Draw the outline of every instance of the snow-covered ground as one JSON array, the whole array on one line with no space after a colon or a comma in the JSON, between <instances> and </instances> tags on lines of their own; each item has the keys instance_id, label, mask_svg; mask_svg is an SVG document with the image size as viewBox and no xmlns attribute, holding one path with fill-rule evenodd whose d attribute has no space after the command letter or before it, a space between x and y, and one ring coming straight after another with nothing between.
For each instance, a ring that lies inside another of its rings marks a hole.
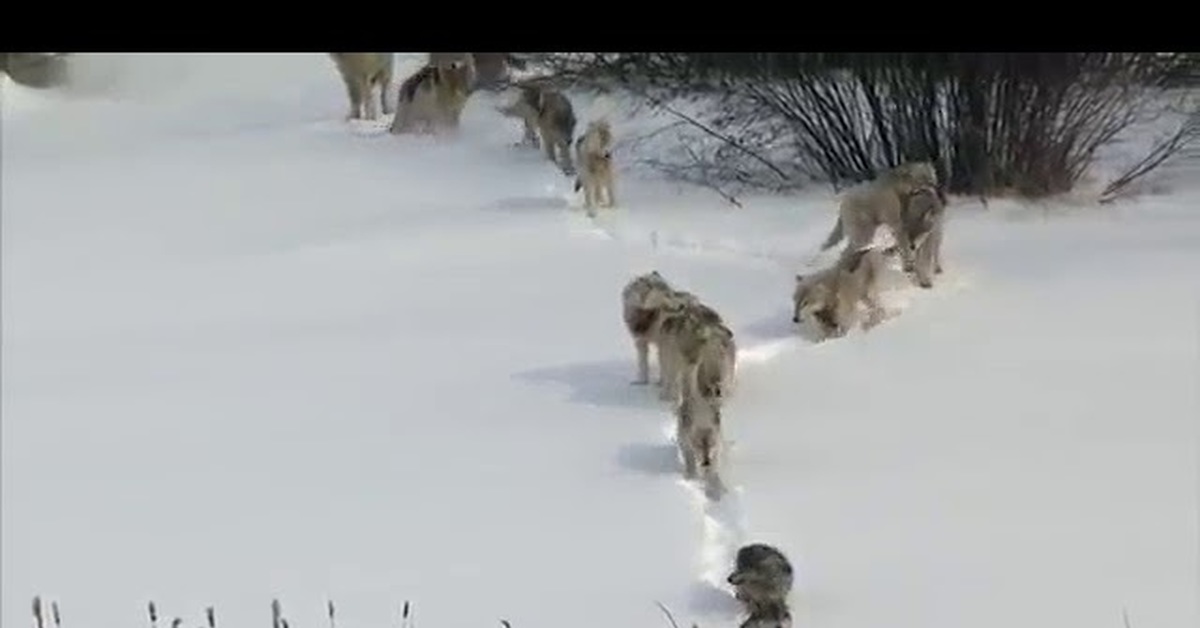
<instances>
[{"instance_id":1,"label":"snow-covered ground","mask_svg":"<svg viewBox=\"0 0 1200 628\"><path fill-rule=\"evenodd\" d=\"M483 95L470 103L458 141L393 136L343 123L343 87L323 54L129 59L116 88L66 95L3 86L3 243L2 625L27 625L33 595L60 601L64 628L113 628L144 623L146 601L196 627L210 604L224 627L265 625L276 596L294 628L322 625L326 598L337 602L339 628L392 626L405 599L422 628L490 627L506 617L515 628L664 626L656 600L704 628L737 625L737 609L720 584L738 544L761 539L783 547L799 570L793 602L797 628L1118 627L1124 610L1134 628L1180 628L1199 625L1198 454L1200 439L1200 186L1101 208L955 201L946 244L947 272L930 292L897 285L888 297L900 315L871 331L815 346L798 337L789 321L791 284L833 222L833 198L822 189L794 198L749 197L736 210L712 193L622 171L619 210L590 223L569 199L570 184L536 153L513 148L520 123L500 117ZM653 268L723 312L742 347L739 387L726 412L728 498L712 505L679 478L668 407L632 384L634 355L619 317L618 293L630 276ZM604 107L579 100L583 120Z\"/></svg>"}]
</instances>

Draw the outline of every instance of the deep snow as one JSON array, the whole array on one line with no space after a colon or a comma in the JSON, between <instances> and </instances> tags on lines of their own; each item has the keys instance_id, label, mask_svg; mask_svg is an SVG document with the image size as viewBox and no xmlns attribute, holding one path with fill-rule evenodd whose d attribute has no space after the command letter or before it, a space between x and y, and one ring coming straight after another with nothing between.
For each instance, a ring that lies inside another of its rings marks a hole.
<instances>
[{"instance_id":1,"label":"deep snow","mask_svg":"<svg viewBox=\"0 0 1200 628\"><path fill-rule=\"evenodd\" d=\"M325 599L335 600L341 628L392 625L403 600L413 601L417 626L611 626L663 626L656 600L701 626L736 626L736 609L719 584L738 543L759 539L781 545L800 570L793 598L797 628L1119 626L1124 608L1135 628L1175 628L1200 624L1197 538L1200 225L1197 187L1102 208L993 202L989 210L956 198L946 244L947 272L931 292L897 285L889 297L899 316L870 332L815 346L798 337L789 322L790 285L832 223L833 198L825 189L790 198L750 197L732 209L709 191L664 183L626 166L617 185L621 209L591 223L568 203L570 184L536 153L513 148L520 124L494 112L486 95L473 99L456 142L393 136L341 122L345 97L331 62L320 54L91 58L122 83L67 95L3 86L2 618L5 626L27 623L32 595L60 601L65 628L117 627L143 622L147 600L192 626L212 604L222 626L263 625L277 596L293 627L322 625ZM727 410L728 480L736 492L714 506L679 479L668 408L634 385L633 351L619 320L618 294L625 280L652 267L709 302L730 321L742 349L739 387ZM636 122L580 97L581 119L609 111L618 132Z\"/></svg>"}]
</instances>

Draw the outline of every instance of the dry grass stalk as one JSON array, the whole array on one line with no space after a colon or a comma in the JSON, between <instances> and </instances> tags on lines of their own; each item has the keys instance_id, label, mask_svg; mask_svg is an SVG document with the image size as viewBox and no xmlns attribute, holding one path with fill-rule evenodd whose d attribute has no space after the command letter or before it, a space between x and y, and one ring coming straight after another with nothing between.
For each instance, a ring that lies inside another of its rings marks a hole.
<instances>
[{"instance_id":1,"label":"dry grass stalk","mask_svg":"<svg viewBox=\"0 0 1200 628\"><path fill-rule=\"evenodd\" d=\"M44 618L42 604L40 596L34 596L32 604L32 611L34 619L34 624L35 628L45 628Z\"/></svg>"}]
</instances>

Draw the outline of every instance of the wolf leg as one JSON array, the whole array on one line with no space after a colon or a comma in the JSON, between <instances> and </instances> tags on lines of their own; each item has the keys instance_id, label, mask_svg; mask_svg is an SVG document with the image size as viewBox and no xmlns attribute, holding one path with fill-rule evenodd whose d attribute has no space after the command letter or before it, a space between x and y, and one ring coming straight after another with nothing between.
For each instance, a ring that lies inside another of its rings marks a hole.
<instances>
[{"instance_id":1,"label":"wolf leg","mask_svg":"<svg viewBox=\"0 0 1200 628\"><path fill-rule=\"evenodd\" d=\"M636 378L632 383L636 385L647 385L649 382L649 341L640 337L634 340L637 359L637 374Z\"/></svg>"}]
</instances>

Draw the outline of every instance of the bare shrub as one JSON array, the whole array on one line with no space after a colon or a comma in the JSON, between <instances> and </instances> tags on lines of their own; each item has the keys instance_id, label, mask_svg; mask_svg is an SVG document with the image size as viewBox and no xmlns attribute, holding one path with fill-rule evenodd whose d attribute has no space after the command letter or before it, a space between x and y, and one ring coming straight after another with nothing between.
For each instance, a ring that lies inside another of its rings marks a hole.
<instances>
[{"instance_id":1,"label":"bare shrub","mask_svg":"<svg viewBox=\"0 0 1200 628\"><path fill-rule=\"evenodd\" d=\"M1012 193L1035 197L1067 192L1083 178L1099 150L1137 122L1160 114L1163 90L1186 81L1197 66L1195 54L1129 53L572 53L543 56L537 61L576 87L598 90L626 89L662 109L679 102L707 100L716 104L704 117L686 121L717 141L680 146L680 155L653 165L685 178L701 176L713 185L734 184L781 189L802 184L804 178L828 181L836 187L874 177L880 170L908 160L933 160L949 192L986 195ZM1152 169L1161 163L1152 157L1144 163Z\"/></svg>"}]
</instances>

